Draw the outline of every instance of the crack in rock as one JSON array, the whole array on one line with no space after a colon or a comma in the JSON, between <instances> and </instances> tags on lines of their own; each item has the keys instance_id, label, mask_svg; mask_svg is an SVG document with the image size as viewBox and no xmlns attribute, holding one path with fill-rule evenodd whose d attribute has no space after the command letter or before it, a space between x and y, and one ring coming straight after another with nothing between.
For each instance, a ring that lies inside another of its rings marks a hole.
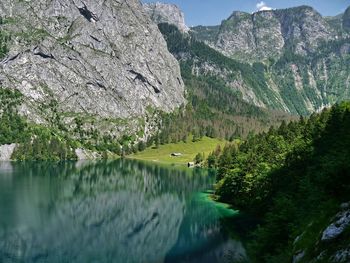
<instances>
[{"instance_id":1,"label":"crack in rock","mask_svg":"<svg viewBox=\"0 0 350 263\"><path fill-rule=\"evenodd\" d=\"M41 50L38 46L34 48L33 53L34 55L39 56L45 59L55 59L54 57L51 53L49 54L44 53L46 52L41 51Z\"/></svg>"},{"instance_id":2,"label":"crack in rock","mask_svg":"<svg viewBox=\"0 0 350 263\"><path fill-rule=\"evenodd\" d=\"M99 18L93 13L89 10L88 10L87 6L83 3L83 7L77 7L81 15L85 17L89 22L95 22L99 21Z\"/></svg>"},{"instance_id":3,"label":"crack in rock","mask_svg":"<svg viewBox=\"0 0 350 263\"><path fill-rule=\"evenodd\" d=\"M160 89L159 89L154 85L149 82L146 77L145 77L141 74L133 70L129 70L129 72L135 75L136 75L134 79L134 81L139 80L144 83L147 84L153 88L155 93L158 94L161 92Z\"/></svg>"}]
</instances>

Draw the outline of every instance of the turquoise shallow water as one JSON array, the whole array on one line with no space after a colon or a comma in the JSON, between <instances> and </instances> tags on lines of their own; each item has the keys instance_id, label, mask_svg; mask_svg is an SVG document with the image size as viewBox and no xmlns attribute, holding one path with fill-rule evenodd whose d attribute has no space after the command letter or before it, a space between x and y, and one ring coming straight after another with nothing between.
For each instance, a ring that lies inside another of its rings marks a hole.
<instances>
[{"instance_id":1,"label":"turquoise shallow water","mask_svg":"<svg viewBox=\"0 0 350 263\"><path fill-rule=\"evenodd\" d=\"M240 241L231 239L223 232L222 219L233 216L237 213L222 204L213 202L204 191L211 189L216 177L207 170L191 169L166 166L129 160L118 160L111 162L67 162L58 164L37 162L29 163L0 163L0 262L11 262L90 263L94 262L103 263L114 262L118 263L201 262L207 263L228 262L236 262L245 257L245 251Z\"/></svg>"}]
</instances>

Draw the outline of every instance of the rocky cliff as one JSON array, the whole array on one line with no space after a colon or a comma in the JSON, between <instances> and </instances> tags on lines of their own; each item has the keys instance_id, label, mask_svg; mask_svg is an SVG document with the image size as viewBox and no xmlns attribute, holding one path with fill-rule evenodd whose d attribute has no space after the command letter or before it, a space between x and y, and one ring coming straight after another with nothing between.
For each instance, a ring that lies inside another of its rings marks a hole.
<instances>
[{"instance_id":1,"label":"rocky cliff","mask_svg":"<svg viewBox=\"0 0 350 263\"><path fill-rule=\"evenodd\" d=\"M188 32L190 30L189 29L186 24L185 21L184 13L179 9L179 7L173 4L167 4L158 2L156 3L148 3L143 5L146 12L154 22L158 24L161 23L166 23L171 24L177 26L180 31L184 32Z\"/></svg>"},{"instance_id":2,"label":"rocky cliff","mask_svg":"<svg viewBox=\"0 0 350 263\"><path fill-rule=\"evenodd\" d=\"M37 123L48 123L50 115L58 115L68 130L74 123L74 119L79 118L87 122L86 129L96 128L103 132L119 136L127 131L131 133L143 130L142 138L151 127L144 119L150 109L155 108L167 112L171 112L185 102L184 95L184 86L177 61L167 50L166 44L157 27L145 13L138 0L91 0L79 1L59 0L19 1L6 0L0 2L1 31L7 33L7 50L0 64L0 82L2 87L19 90L25 98L19 107L20 113Z\"/></svg>"},{"instance_id":3,"label":"rocky cliff","mask_svg":"<svg viewBox=\"0 0 350 263\"><path fill-rule=\"evenodd\" d=\"M236 69L230 69L220 70L221 65L209 62L196 66L206 75L219 76L231 88L240 92L244 100L250 103L261 107L286 111L295 114L308 114L340 101L350 99L349 84L350 74L349 69L350 39L347 30L348 19L350 12L350 7L342 14L335 17L323 17L313 8L306 6L302 6L288 9L260 11L252 14L241 12L235 12L219 26L190 28L192 37L203 42L228 57L248 64L257 75L259 84L255 86L248 83L251 77L240 74L233 78Z\"/></svg>"},{"instance_id":4,"label":"rocky cliff","mask_svg":"<svg viewBox=\"0 0 350 263\"><path fill-rule=\"evenodd\" d=\"M10 160L15 148L16 148L16 144L11 144L9 145L1 145L0 148L0 161L5 161Z\"/></svg>"},{"instance_id":5,"label":"rocky cliff","mask_svg":"<svg viewBox=\"0 0 350 263\"><path fill-rule=\"evenodd\" d=\"M302 55L306 55L314 51L321 41L327 41L335 38L336 33L323 17L313 8L306 6L280 10L274 10L260 11L252 14L234 11L229 18L223 21L215 39L212 43L213 46L224 54L231 57L243 60L257 60L280 56L285 49L289 49L298 54ZM196 32L196 28L192 29Z\"/></svg>"},{"instance_id":6,"label":"rocky cliff","mask_svg":"<svg viewBox=\"0 0 350 263\"><path fill-rule=\"evenodd\" d=\"M206 27L200 26L191 28L192 35L197 39L208 44L224 54L233 58L245 61L258 61L270 58L278 58L287 50L299 55L304 56L314 52L322 43L343 38L348 37L347 28L349 27L350 7L344 13L334 17L322 17L314 8L307 6L299 6L299 7L277 10L267 10L256 12L252 14L238 11L234 11L230 17L222 22L221 26L214 26Z\"/></svg>"}]
</instances>

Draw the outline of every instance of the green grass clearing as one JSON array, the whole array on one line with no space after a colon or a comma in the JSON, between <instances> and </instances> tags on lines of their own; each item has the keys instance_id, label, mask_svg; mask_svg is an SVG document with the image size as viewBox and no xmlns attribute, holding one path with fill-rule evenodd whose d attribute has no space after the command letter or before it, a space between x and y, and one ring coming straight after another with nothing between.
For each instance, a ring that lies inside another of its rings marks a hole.
<instances>
[{"instance_id":1,"label":"green grass clearing","mask_svg":"<svg viewBox=\"0 0 350 263\"><path fill-rule=\"evenodd\" d=\"M219 144L222 148L228 142L224 140L216 139L207 137L203 137L200 141L194 142L189 139L186 143L182 142L174 143L163 145L159 145L159 149L154 147L148 148L145 151L130 155L128 158L149 161L171 164L176 164L187 165L188 162L192 162L195 157L198 153L204 153L205 159ZM171 156L171 153L181 153L183 156L173 157Z\"/></svg>"}]
</instances>

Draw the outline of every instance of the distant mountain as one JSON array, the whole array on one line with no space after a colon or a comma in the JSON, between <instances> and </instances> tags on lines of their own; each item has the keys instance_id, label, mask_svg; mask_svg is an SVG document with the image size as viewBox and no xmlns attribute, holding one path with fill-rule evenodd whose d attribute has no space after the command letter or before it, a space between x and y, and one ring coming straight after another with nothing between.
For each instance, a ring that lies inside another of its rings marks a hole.
<instances>
[{"instance_id":1,"label":"distant mountain","mask_svg":"<svg viewBox=\"0 0 350 263\"><path fill-rule=\"evenodd\" d=\"M223 137L229 139L237 137L245 137L252 132L259 132L268 130L271 126L284 120L295 119L290 115L278 110L267 109L258 104L251 90L262 92L266 87L263 76L250 65L242 63L227 57L203 43L190 37L190 35L181 33L174 25L164 24L159 24L160 31L162 32L168 44L168 49L180 62L182 76L185 83L189 103L186 107L185 114L178 119L171 119L170 133L177 134L181 131L190 131L211 137Z\"/></svg>"},{"instance_id":2,"label":"distant mountain","mask_svg":"<svg viewBox=\"0 0 350 263\"><path fill-rule=\"evenodd\" d=\"M156 3L147 3L143 5L144 9L146 12L154 22L158 24L161 23L166 23L171 24L177 26L179 30L183 32L187 32L189 31L189 27L185 24L185 18L183 13L178 6L177 6L173 4L167 4L158 2Z\"/></svg>"},{"instance_id":3,"label":"distant mountain","mask_svg":"<svg viewBox=\"0 0 350 263\"><path fill-rule=\"evenodd\" d=\"M350 99L349 81L350 77L349 63L350 55L350 34L346 31L349 8L345 13L335 17L323 17L311 7L305 6L286 9L262 11L251 14L242 12L235 12L219 26L199 26L191 28L190 37L207 45L205 59L197 60L192 64L192 70L201 76L214 76L221 79L226 86L241 94L243 100L256 106L268 109L284 111L288 113L306 115L329 106L339 101ZM210 48L214 49L226 57L215 61L210 57L213 52ZM180 62L189 59L180 52L176 55ZM231 64L235 64L235 67L227 67L227 60ZM179 46L179 42L173 44Z\"/></svg>"},{"instance_id":4,"label":"distant mountain","mask_svg":"<svg viewBox=\"0 0 350 263\"><path fill-rule=\"evenodd\" d=\"M197 39L203 41L228 56L241 60L258 61L271 58L278 58L283 55L284 51L288 50L298 55L308 55L316 51L317 47L324 42L349 36L343 29L346 27L346 15L333 18L324 18L315 10L307 5L293 8L276 10L259 11L252 14L236 11L218 27L206 27L208 28L196 27L192 28L193 34ZM208 35L204 34L208 31Z\"/></svg>"}]
</instances>

